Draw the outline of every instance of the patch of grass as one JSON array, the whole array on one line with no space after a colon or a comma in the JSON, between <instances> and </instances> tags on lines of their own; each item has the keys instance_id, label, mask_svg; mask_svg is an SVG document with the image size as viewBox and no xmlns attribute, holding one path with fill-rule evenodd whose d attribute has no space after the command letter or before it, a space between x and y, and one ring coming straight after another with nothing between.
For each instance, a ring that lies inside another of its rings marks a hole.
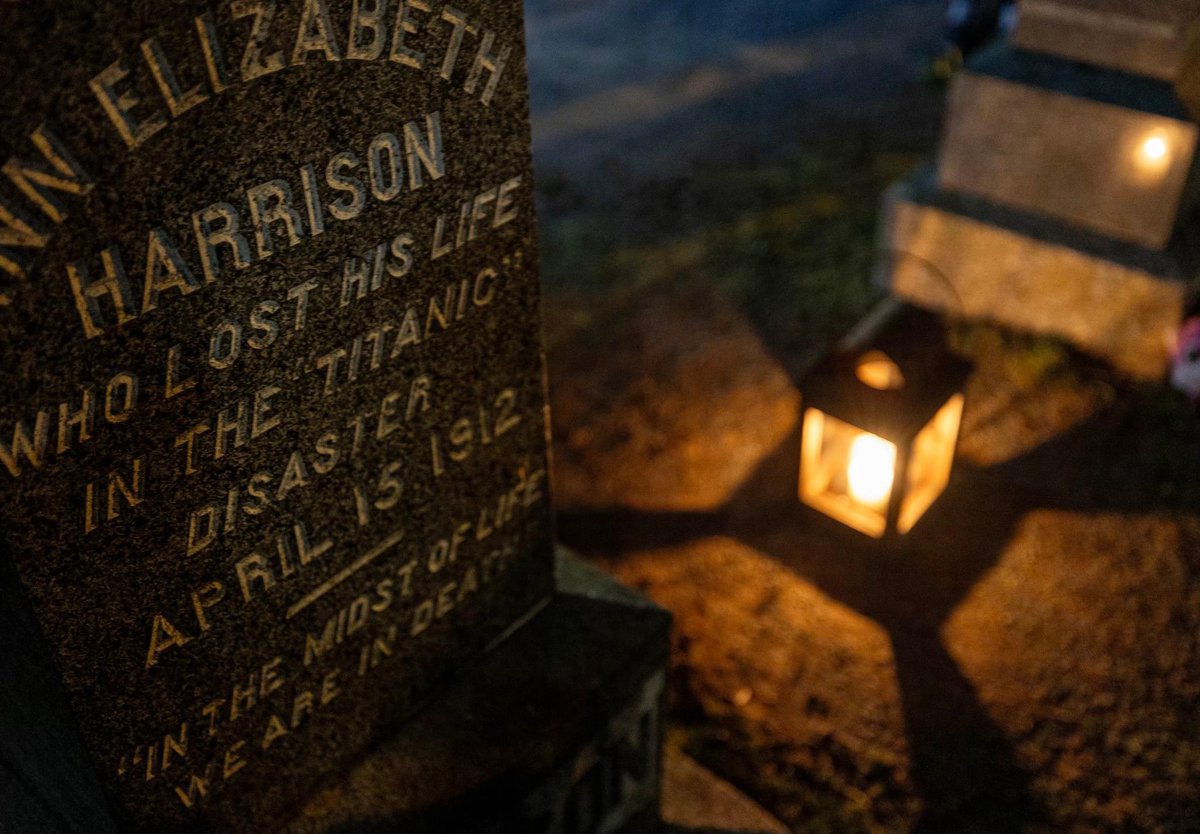
<instances>
[{"instance_id":1,"label":"patch of grass","mask_svg":"<svg viewBox=\"0 0 1200 834\"><path fill-rule=\"evenodd\" d=\"M565 186L556 180L552 194L543 195L542 234L543 273L548 292L593 295L610 302L639 294L659 284L687 278L706 281L743 310L771 344L786 352L802 352L838 336L883 294L871 281L878 255L875 242L881 195L887 185L914 165L915 156L838 149L804 154L788 162L742 168L704 169L687 181L648 183L628 188L619 205L589 205L563 195Z\"/></svg>"},{"instance_id":2,"label":"patch of grass","mask_svg":"<svg viewBox=\"0 0 1200 834\"><path fill-rule=\"evenodd\" d=\"M952 348L978 362L990 362L1001 366L1005 379L1020 391L1032 391L1042 384L1053 379L1074 373L1073 353L1066 344L1054 338L1021 333L982 323L962 323L951 330L950 340Z\"/></svg>"}]
</instances>

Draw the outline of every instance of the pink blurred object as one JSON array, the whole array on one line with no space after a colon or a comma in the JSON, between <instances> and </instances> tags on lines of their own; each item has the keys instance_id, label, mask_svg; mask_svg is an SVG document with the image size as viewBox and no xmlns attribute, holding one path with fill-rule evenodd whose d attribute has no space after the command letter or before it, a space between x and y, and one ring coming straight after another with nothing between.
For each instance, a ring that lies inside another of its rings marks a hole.
<instances>
[{"instance_id":1,"label":"pink blurred object","mask_svg":"<svg viewBox=\"0 0 1200 834\"><path fill-rule=\"evenodd\" d=\"M1171 385L1189 397L1192 402L1200 406L1200 318L1191 318L1184 322L1177 338L1173 356L1170 378Z\"/></svg>"}]
</instances>

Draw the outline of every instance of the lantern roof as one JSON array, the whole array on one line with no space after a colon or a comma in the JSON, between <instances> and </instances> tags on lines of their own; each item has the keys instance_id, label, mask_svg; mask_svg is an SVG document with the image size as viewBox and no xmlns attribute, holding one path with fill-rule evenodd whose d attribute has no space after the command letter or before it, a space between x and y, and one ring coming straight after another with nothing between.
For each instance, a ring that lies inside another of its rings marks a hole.
<instances>
[{"instance_id":1,"label":"lantern roof","mask_svg":"<svg viewBox=\"0 0 1200 834\"><path fill-rule=\"evenodd\" d=\"M944 325L938 316L890 298L874 309L803 382L802 403L898 444L907 444L952 396L964 389L971 365L948 350Z\"/></svg>"}]
</instances>

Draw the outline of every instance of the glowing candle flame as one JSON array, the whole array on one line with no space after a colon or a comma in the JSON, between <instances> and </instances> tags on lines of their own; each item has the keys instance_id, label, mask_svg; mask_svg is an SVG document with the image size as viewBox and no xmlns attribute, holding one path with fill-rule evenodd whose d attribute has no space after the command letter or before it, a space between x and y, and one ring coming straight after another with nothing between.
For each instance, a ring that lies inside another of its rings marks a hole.
<instances>
[{"instance_id":1,"label":"glowing candle flame","mask_svg":"<svg viewBox=\"0 0 1200 834\"><path fill-rule=\"evenodd\" d=\"M853 498L863 504L872 505L882 504L890 494L895 480L896 448L892 443L872 434L861 434L851 444L847 471L849 492Z\"/></svg>"}]
</instances>

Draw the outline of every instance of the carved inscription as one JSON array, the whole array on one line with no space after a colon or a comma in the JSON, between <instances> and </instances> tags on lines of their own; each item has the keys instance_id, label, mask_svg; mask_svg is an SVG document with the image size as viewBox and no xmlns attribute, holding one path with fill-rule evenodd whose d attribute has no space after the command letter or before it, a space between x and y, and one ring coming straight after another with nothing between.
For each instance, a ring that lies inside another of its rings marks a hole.
<instances>
[{"instance_id":1,"label":"carved inscription","mask_svg":"<svg viewBox=\"0 0 1200 834\"><path fill-rule=\"evenodd\" d=\"M11 127L0 129L0 228L0 306L6 397L0 404L0 484L5 544L60 668L79 726L123 825L135 831L194 826L246 832L277 821L322 775L436 692L440 680L536 611L551 589L548 476L519 4L488 2L460 6L426 0L199 0L130 19L101 15L103 37L61 62L63 77L30 81L23 98L0 94Z\"/></svg>"},{"instance_id":2,"label":"carved inscription","mask_svg":"<svg viewBox=\"0 0 1200 834\"><path fill-rule=\"evenodd\" d=\"M235 93L238 87L274 73L315 61L389 61L412 72L434 70L443 81L454 82L485 106L492 103L512 54L513 44L499 41L497 33L464 11L432 0L401 0L389 6L386 0L354 0L345 19L335 22L325 0L303 0L301 13L291 29L276 18L277 0L234 0L229 9L230 22L219 24L213 11L201 14L193 19L194 42L183 47L193 61L199 53L205 70L186 91L158 35L141 41L137 55L120 57L88 79L88 88L113 130L130 150L138 150L163 130L217 96ZM20 279L29 275L30 259L51 242L56 228L67 219L69 198L87 195L95 184L68 147L46 122L28 134L28 150L34 161L14 154L0 169L24 201L0 200L0 270ZM330 213L342 221L354 216L365 198L361 181L351 179L346 170L361 164L349 151L332 159L325 174L332 186L350 197ZM264 183L251 197L251 209L288 221L289 240L301 223L274 183ZM403 187L398 177L372 167L371 192L376 200ZM246 31L236 74L232 69L225 44L239 27ZM401 145L390 133L378 147L372 142L371 157L388 155L393 167ZM144 100L135 85L137 72L148 74L161 101ZM409 157L410 187L419 187L423 177L411 164L415 138L404 133L404 148ZM310 167L304 176L306 208L312 209L314 173ZM222 208L201 216L210 220L227 217ZM312 234L320 234L319 219L311 212ZM426 164L433 162L427 149L420 159ZM236 240L236 225L223 242ZM180 31L171 32L181 42Z\"/></svg>"}]
</instances>

